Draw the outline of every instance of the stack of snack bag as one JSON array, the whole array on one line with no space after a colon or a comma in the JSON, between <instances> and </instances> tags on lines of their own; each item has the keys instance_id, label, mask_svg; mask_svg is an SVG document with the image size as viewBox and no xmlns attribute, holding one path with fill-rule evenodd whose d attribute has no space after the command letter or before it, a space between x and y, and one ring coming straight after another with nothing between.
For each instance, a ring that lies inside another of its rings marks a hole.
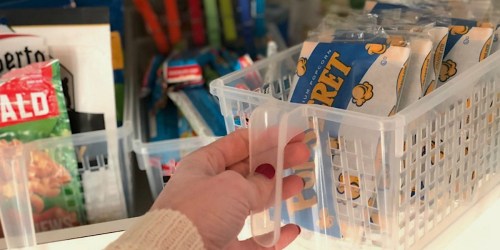
<instances>
[{"instance_id":1,"label":"stack of snack bag","mask_svg":"<svg viewBox=\"0 0 500 250\"><path fill-rule=\"evenodd\" d=\"M404 81L407 71L411 50L409 46L402 46L396 42L391 43L390 36L378 25L367 20L364 27L356 27L348 22L329 23L320 26L317 31L304 42L297 67L297 76L292 83L290 102L315 104L344 109L381 116L388 116L396 113L398 99L401 95ZM352 187L353 183L366 183L366 189L374 189L376 185L375 180L361 180L357 177L347 176L338 169L327 168L322 170L323 176L322 183L317 187L327 187L320 190L313 190L315 179L311 178L306 179L306 187L312 187L303 191L302 197L288 201L288 208L286 212L293 222L298 223L308 229L319 231L334 237L350 237L346 231L347 225L343 225L342 216L347 214L350 204L335 204L335 197L347 193L351 195L351 200L363 199L360 189L347 191L345 187ZM350 132L348 128L326 122L320 126L319 138L329 138L333 149L340 136ZM313 131L311 137L306 134L306 138L311 138L306 142L313 150L316 139ZM354 208L354 217L365 218L362 210ZM330 147L325 147L321 150L324 155L331 155ZM337 179L343 184L336 187L331 187ZM333 155L333 162L340 161L340 156ZM321 214L314 214L313 205L317 207ZM321 199L317 197L318 192L324 194Z\"/></svg>"},{"instance_id":2,"label":"stack of snack bag","mask_svg":"<svg viewBox=\"0 0 500 250\"><path fill-rule=\"evenodd\" d=\"M307 40L303 43L296 69L296 73L291 86L289 101L295 103L314 104L343 109L369 115L384 116L394 115L448 82L453 78L487 57L495 45L493 38L495 25L487 0L474 7L458 1L437 1L411 1L412 5L402 5L373 2L367 3L365 13L355 12L343 17L330 12L315 30L310 32ZM292 169L293 173L303 176L308 165L312 173L305 175L305 188L301 194L287 201L286 208L282 212L286 221L297 223L305 229L334 237L358 241L362 239L377 242L376 230L365 231L366 225L376 225L382 234L386 222L381 220L377 210L377 200L377 188L384 186L374 177L382 174L381 149L380 145L369 150L375 155L369 157L377 160L370 165L374 167L360 172L342 167L341 158L346 157L338 148L342 137L355 137L353 129L335 122L319 121L319 135L312 130L306 133L306 142L312 150L321 150L322 155L331 155L333 168L314 169L314 153L309 163ZM464 17L456 17L458 3L463 9L474 10ZM314 171L321 172L321 179L316 179ZM380 140L377 136L366 141ZM316 145L329 145L320 149ZM444 152L440 152L440 157L444 157ZM421 189L426 184L420 183ZM366 137L373 136L367 133Z\"/></svg>"}]
</instances>

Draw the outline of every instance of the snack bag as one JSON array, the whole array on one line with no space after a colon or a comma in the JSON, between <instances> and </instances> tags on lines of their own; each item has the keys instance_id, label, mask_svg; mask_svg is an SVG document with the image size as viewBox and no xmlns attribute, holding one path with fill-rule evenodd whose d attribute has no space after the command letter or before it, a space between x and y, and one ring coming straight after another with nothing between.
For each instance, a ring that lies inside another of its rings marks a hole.
<instances>
[{"instance_id":1,"label":"snack bag","mask_svg":"<svg viewBox=\"0 0 500 250\"><path fill-rule=\"evenodd\" d=\"M445 27L432 27L428 32L431 37L431 41L433 42L432 55L430 62L431 66L428 73L433 79L423 87L422 96L427 95L437 88L437 85L442 63L445 49L448 38L448 29Z\"/></svg>"},{"instance_id":2,"label":"snack bag","mask_svg":"<svg viewBox=\"0 0 500 250\"><path fill-rule=\"evenodd\" d=\"M61 84L59 62L55 60L50 62L35 63L20 69L14 69L0 78L0 145L17 145L39 139L71 135L71 129L66 109L64 96ZM70 227L80 225L86 221L80 184L78 180L77 161L73 146L63 144L56 148L42 149L31 152L31 160L28 169L29 190L35 227L38 232ZM0 190L5 193L10 187L2 186ZM11 201L2 199L2 203ZM3 198L7 195L2 193Z\"/></svg>"},{"instance_id":3,"label":"snack bag","mask_svg":"<svg viewBox=\"0 0 500 250\"><path fill-rule=\"evenodd\" d=\"M373 1L368 1L364 10L377 15L382 26L386 26L388 21L391 26L402 26L409 25L412 27L417 27L423 33L429 35L433 44L432 53L430 60L430 66L428 73L431 77L431 81L427 81L423 87L422 97L430 93L437 88L438 81L444 53L448 37L448 28L451 24L451 19L448 14L441 7L443 6L433 6L436 8L430 9L431 8L413 9L405 5L386 3L381 3Z\"/></svg>"},{"instance_id":4,"label":"snack bag","mask_svg":"<svg viewBox=\"0 0 500 250\"><path fill-rule=\"evenodd\" d=\"M489 22L484 22L473 20L458 18L452 18L449 27L449 33L444 52L442 65L440 69L436 88L441 86L458 74L484 59L490 54L493 40L493 24ZM366 8L373 13L379 13L385 10L398 9L403 12L412 11L418 12L435 8L439 10L433 10L436 15L442 14L441 10L446 10L451 12L453 16L461 15L465 15L461 10L468 6L471 10L471 12L479 12L483 13L464 17L480 19L483 18L484 12L481 8L463 4L457 5L450 3L448 6L445 2L433 3L427 3L411 7L398 4L381 3L377 2L373 4L368 4ZM422 6L422 10L417 8Z\"/></svg>"},{"instance_id":5,"label":"snack bag","mask_svg":"<svg viewBox=\"0 0 500 250\"><path fill-rule=\"evenodd\" d=\"M477 63L485 59L490 53L491 47L493 40L493 27L491 23L482 23L470 20L453 18L452 20L452 24L449 28L449 35L443 57L444 57L441 68L438 80L438 87L441 86L460 73L466 70Z\"/></svg>"},{"instance_id":6,"label":"snack bag","mask_svg":"<svg viewBox=\"0 0 500 250\"><path fill-rule=\"evenodd\" d=\"M433 77L429 73L431 66L433 44L429 36L408 33L394 32L388 32L391 45L396 46L409 47L411 51L406 77L398 103L398 111L403 109L419 99L423 95L424 87L430 85Z\"/></svg>"},{"instance_id":7,"label":"snack bag","mask_svg":"<svg viewBox=\"0 0 500 250\"><path fill-rule=\"evenodd\" d=\"M37 36L11 33L6 33L2 34L0 31L0 76L9 71L16 68L20 68L32 63L45 61L49 59L48 48L43 38Z\"/></svg>"},{"instance_id":8,"label":"snack bag","mask_svg":"<svg viewBox=\"0 0 500 250\"><path fill-rule=\"evenodd\" d=\"M194 87L192 88L187 88L176 91L169 92L168 96L175 104L181 112L182 112L197 135L204 136L222 136L226 134L224 119L220 113L220 109L217 102L204 87Z\"/></svg>"},{"instance_id":9,"label":"snack bag","mask_svg":"<svg viewBox=\"0 0 500 250\"><path fill-rule=\"evenodd\" d=\"M303 45L297 66L297 77L293 80L290 102L316 104L355 111L362 113L383 116L389 116L396 112L398 99L404 82L410 51L409 47L394 46L386 42L386 38L374 37L359 41L347 40L350 35L337 33L333 41L321 42L306 41ZM348 127L325 123L320 126L320 136L316 138L314 134L310 135L306 134L306 143L311 146L315 144L320 145L330 145L316 150L322 150L324 155L332 155L333 165L339 167L314 170L314 153L309 163L292 169L293 172L300 175L306 168L311 172L306 180L306 188L297 196L287 201L287 210L282 212L290 220L310 230L318 230L325 234L335 237L351 237L349 229L342 217L349 213L354 213L354 217L365 218L366 211L352 206L354 201L372 198L365 190L375 190L376 184L374 176L356 176L347 174L340 163L340 155L332 152L342 137L354 133ZM347 187L364 183L363 190L347 190ZM321 179L315 180L315 171L321 171ZM317 197L319 192L324 197ZM319 142L325 138L329 141ZM315 211L321 211L319 215Z\"/></svg>"}]
</instances>

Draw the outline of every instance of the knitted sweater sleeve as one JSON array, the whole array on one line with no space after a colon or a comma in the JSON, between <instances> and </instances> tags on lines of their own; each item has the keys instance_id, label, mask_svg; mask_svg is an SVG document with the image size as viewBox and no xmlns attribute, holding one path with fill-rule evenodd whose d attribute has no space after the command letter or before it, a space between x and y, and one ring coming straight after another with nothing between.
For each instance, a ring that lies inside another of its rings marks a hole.
<instances>
[{"instance_id":1,"label":"knitted sweater sleeve","mask_svg":"<svg viewBox=\"0 0 500 250\"><path fill-rule=\"evenodd\" d=\"M203 241L196 228L188 218L180 212L172 210L154 210L147 213L140 219L129 229L123 233L120 237L106 248L108 250L121 250L158 249L170 249L175 250L180 249L193 250L204 249Z\"/></svg>"}]
</instances>

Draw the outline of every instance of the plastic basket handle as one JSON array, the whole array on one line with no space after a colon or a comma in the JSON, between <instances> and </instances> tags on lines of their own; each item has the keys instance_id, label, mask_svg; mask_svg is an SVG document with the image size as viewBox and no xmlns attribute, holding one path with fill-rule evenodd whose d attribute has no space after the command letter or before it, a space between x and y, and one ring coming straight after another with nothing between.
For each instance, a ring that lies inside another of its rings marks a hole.
<instances>
[{"instance_id":1,"label":"plastic basket handle","mask_svg":"<svg viewBox=\"0 0 500 250\"><path fill-rule=\"evenodd\" d=\"M26 160L25 158L27 154L23 154L23 146L10 146L12 147L0 148L0 217L7 246L7 248L21 248L32 247L36 245L35 231L30 200Z\"/></svg>"},{"instance_id":2,"label":"plastic basket handle","mask_svg":"<svg viewBox=\"0 0 500 250\"><path fill-rule=\"evenodd\" d=\"M270 102L255 109L251 116L249 126L249 134L250 150L249 155L250 173L253 173L257 166L267 163L275 166L275 183L274 188L271 192L270 199L267 204L271 204L271 207L262 211L251 211L251 230L255 241L260 245L266 247L270 247L276 244L280 236L281 219L282 181L284 168L285 148L292 138L307 130L308 126L307 109L306 105L291 110L287 108L279 102ZM263 154L264 149L266 153Z\"/></svg>"}]
</instances>

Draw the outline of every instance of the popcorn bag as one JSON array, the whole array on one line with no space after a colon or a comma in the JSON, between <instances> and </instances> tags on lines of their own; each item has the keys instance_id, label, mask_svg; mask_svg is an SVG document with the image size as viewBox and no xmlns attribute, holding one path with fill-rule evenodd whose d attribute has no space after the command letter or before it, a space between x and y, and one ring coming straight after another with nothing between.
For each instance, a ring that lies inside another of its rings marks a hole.
<instances>
[{"instance_id":1,"label":"popcorn bag","mask_svg":"<svg viewBox=\"0 0 500 250\"><path fill-rule=\"evenodd\" d=\"M60 79L60 73L59 62L55 60L50 62L35 63L20 69L15 69L5 74L0 80L0 147L4 149L13 146L18 146L24 143L40 139L70 135L71 131L65 105L65 101ZM84 224L85 218L80 182L78 182L77 161L72 145L68 143L67 145L63 144L56 148L38 149L30 152L30 160L27 164L27 172L29 184L29 192L36 232L38 232L70 227ZM1 180L2 206L7 206L15 194L8 190L14 190L12 186L16 180ZM7 171L9 162L0 162L0 171Z\"/></svg>"},{"instance_id":2,"label":"popcorn bag","mask_svg":"<svg viewBox=\"0 0 500 250\"><path fill-rule=\"evenodd\" d=\"M306 41L303 45L297 66L296 76L293 82L290 101L298 103L315 104L349 110L372 115L387 116L394 114L397 109L397 102L403 86L411 51L409 47L395 46L388 43L386 34L364 34L365 40L348 40L349 32L333 32L332 41L320 42ZM352 212L355 218L366 218L368 211L354 205L355 202L370 200L375 201L366 190L376 191L375 172L381 169L371 169L372 176L362 176L341 167L314 169L314 153L309 162L313 177L306 179L306 187L301 194L287 201L287 209L283 213L286 219L313 231L318 231L334 237L357 237L352 229L343 219ZM341 161L342 156L337 151L339 142L345 136L353 138L359 132L333 122L326 122L319 125L319 138L313 133L306 133L306 143L314 150L321 150L323 155L332 155L333 166L342 166ZM306 165L293 168L293 172L300 175ZM314 180L315 172L321 171L321 180ZM353 185L360 187L361 182L364 188L353 188ZM318 139L328 138L328 141L318 141ZM324 145L320 149L314 145ZM373 147L372 152L379 152ZM317 197L321 193L323 197Z\"/></svg>"},{"instance_id":3,"label":"popcorn bag","mask_svg":"<svg viewBox=\"0 0 500 250\"><path fill-rule=\"evenodd\" d=\"M461 72L466 70L477 63L485 59L490 53L493 40L493 29L492 24L482 24L479 22L471 20L459 19L453 18L452 24L449 28L449 35L445 49L444 56L438 80L439 80L438 87L441 86Z\"/></svg>"}]
</instances>

